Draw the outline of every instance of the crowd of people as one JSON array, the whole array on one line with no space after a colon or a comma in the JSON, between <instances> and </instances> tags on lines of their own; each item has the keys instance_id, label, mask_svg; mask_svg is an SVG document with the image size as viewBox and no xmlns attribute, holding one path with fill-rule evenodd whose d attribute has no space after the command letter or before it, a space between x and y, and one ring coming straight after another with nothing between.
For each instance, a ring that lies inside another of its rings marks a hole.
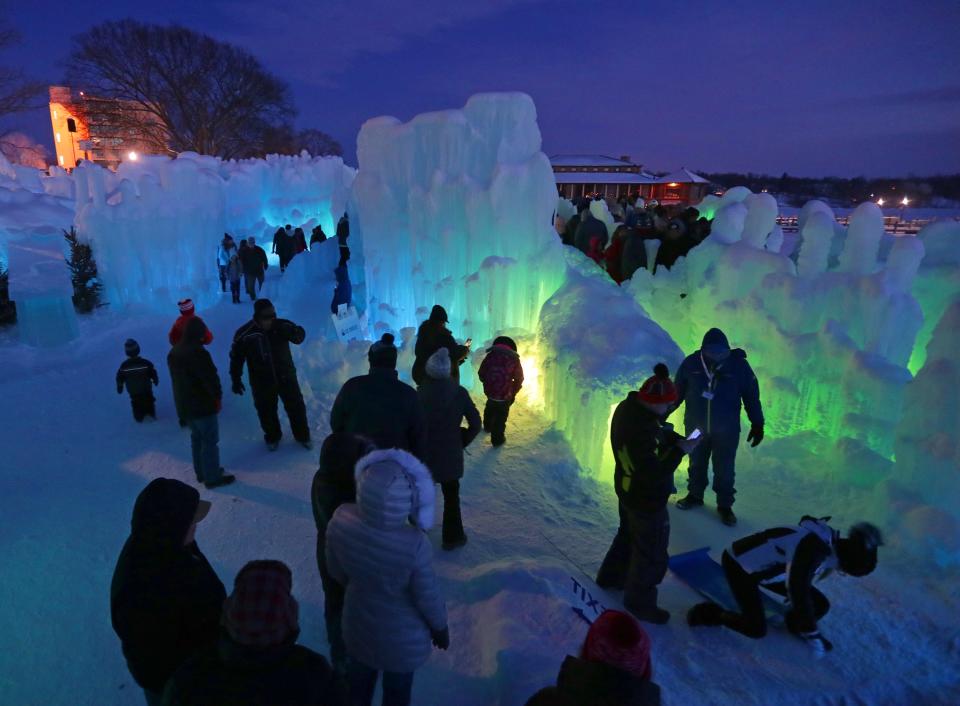
<instances>
[{"instance_id":1,"label":"crowd of people","mask_svg":"<svg viewBox=\"0 0 960 706\"><path fill-rule=\"evenodd\" d=\"M429 531L442 495L441 548L451 552L468 543L459 499L465 450L484 429L494 447L503 446L510 408L525 380L515 340L495 337L477 372L487 399L482 415L460 382L460 367L470 354L472 340L456 341L445 308L436 304L418 330L411 386L398 379L395 338L386 332L368 348L369 373L346 380L336 397L310 492L317 533L316 560L323 587L329 659L297 643L299 621L290 568L276 560L251 561L239 571L230 596L197 544L196 528L212 508L194 488L178 480L156 478L137 496L128 539L118 560L111 589L111 616L130 670L150 705L343 704L370 706L379 680L385 706L409 705L415 673L433 652L451 645L445 602L435 575ZM751 421L747 441L756 447L765 437L759 385L742 349L732 349L723 331L711 328L673 376L663 363L614 409L610 432L620 524L595 580L607 591L623 591L623 611L605 611L590 627L580 654L564 660L555 683L532 695L529 705L658 705L660 689L652 680L650 639L640 623L664 624L671 615L658 604L658 588L667 570L670 522L666 504L675 491L674 472L685 455L691 459L687 493L676 506L687 511L703 505L711 458L719 518L734 526L734 471L742 407ZM690 626L723 626L757 639L766 633L763 594L779 594L787 604L786 627L820 654L833 647L817 628L830 603L812 584L833 570L860 577L873 571L882 537L874 526L858 522L844 538L822 518L804 517L798 524L771 528L736 541L722 554L722 567L738 608L709 601L692 606L686 617ZM312 449L306 410L289 346L305 341L305 329L279 316L270 300L257 299L251 320L234 333L230 354L231 390L244 395L243 367L268 448L275 450L282 436L277 406L282 400L296 441ZM236 480L219 465L217 416L223 395L216 367L205 347L214 337L186 299L170 332L169 367L178 417L190 429L193 465L198 483L212 489ZM136 421L156 415L153 392L160 376L131 339L117 377L118 392L128 389ZM683 403L685 432L677 433L665 419Z\"/></svg>"},{"instance_id":2,"label":"crowd of people","mask_svg":"<svg viewBox=\"0 0 960 706\"><path fill-rule=\"evenodd\" d=\"M623 197L606 207L614 221L612 234L605 221L598 218L590 204L604 200L584 198L576 203L577 213L567 220L559 215L555 217L555 229L564 244L577 248L606 270L612 279L619 284L631 278L635 270L643 268L654 272L658 268L670 269L679 258L684 256L710 235L711 224L696 208L661 205L654 200L646 203L639 196Z\"/></svg>"}]
</instances>

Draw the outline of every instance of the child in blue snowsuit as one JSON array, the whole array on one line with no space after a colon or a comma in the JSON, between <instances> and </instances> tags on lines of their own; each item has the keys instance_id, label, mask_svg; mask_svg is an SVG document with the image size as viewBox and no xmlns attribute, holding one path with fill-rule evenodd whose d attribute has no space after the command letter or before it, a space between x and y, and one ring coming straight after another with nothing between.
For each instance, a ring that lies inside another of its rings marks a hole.
<instances>
[{"instance_id":1,"label":"child in blue snowsuit","mask_svg":"<svg viewBox=\"0 0 960 706\"><path fill-rule=\"evenodd\" d=\"M141 423L147 415L156 419L155 402L151 385L158 386L158 375L153 363L141 357L139 344L134 339L128 339L125 343L125 352L128 357L121 365L116 376L117 394L122 394L125 386L130 396L134 420Z\"/></svg>"}]
</instances>

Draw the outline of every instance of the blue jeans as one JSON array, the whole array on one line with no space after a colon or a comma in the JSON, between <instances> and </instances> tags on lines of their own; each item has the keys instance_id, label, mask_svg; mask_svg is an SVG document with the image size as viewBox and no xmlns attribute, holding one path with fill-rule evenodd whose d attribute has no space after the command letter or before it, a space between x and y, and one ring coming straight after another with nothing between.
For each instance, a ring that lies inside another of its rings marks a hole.
<instances>
[{"instance_id":1,"label":"blue jeans","mask_svg":"<svg viewBox=\"0 0 960 706\"><path fill-rule=\"evenodd\" d=\"M188 425L191 431L192 458L194 471L199 482L210 483L219 480L222 474L220 466L218 443L219 439L217 414L188 420Z\"/></svg>"},{"instance_id":2,"label":"blue jeans","mask_svg":"<svg viewBox=\"0 0 960 706\"><path fill-rule=\"evenodd\" d=\"M347 676L350 693L350 706L371 706L379 672L362 664L354 659L348 659ZM408 706L411 702L411 695L414 672L404 673L384 672L382 683L382 706Z\"/></svg>"},{"instance_id":3,"label":"blue jeans","mask_svg":"<svg viewBox=\"0 0 960 706\"><path fill-rule=\"evenodd\" d=\"M690 455L688 489L690 495L702 499L708 483L708 465L711 458L713 467L713 489L716 494L718 508L731 508L734 502L735 490L735 462L740 433L739 428L721 434L705 435L699 444ZM693 429L688 429L688 434Z\"/></svg>"}]
</instances>

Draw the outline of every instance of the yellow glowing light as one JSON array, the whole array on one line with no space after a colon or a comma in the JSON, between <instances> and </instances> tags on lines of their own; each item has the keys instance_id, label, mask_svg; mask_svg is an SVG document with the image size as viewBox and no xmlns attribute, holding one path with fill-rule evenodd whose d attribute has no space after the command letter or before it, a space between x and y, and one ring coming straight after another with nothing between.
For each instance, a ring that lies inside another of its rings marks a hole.
<instances>
[{"instance_id":1,"label":"yellow glowing light","mask_svg":"<svg viewBox=\"0 0 960 706\"><path fill-rule=\"evenodd\" d=\"M537 359L533 354L521 357L521 364L523 368L524 378L523 386L521 394L524 397L527 404L539 408L543 406L543 393L540 384L540 373Z\"/></svg>"},{"instance_id":2,"label":"yellow glowing light","mask_svg":"<svg viewBox=\"0 0 960 706\"><path fill-rule=\"evenodd\" d=\"M56 139L57 143L60 143L61 141L61 135L58 131L56 134Z\"/></svg>"},{"instance_id":3,"label":"yellow glowing light","mask_svg":"<svg viewBox=\"0 0 960 706\"><path fill-rule=\"evenodd\" d=\"M670 182L669 184L668 182L668 187L677 187L679 183L675 182Z\"/></svg>"},{"instance_id":4,"label":"yellow glowing light","mask_svg":"<svg viewBox=\"0 0 960 706\"><path fill-rule=\"evenodd\" d=\"M127 156L129 161L136 161L138 160L138 156L137 152L133 151L130 151Z\"/></svg>"},{"instance_id":5,"label":"yellow glowing light","mask_svg":"<svg viewBox=\"0 0 960 706\"><path fill-rule=\"evenodd\" d=\"M53 112L53 118L56 119L58 118L58 113L55 109Z\"/></svg>"},{"instance_id":6,"label":"yellow glowing light","mask_svg":"<svg viewBox=\"0 0 960 706\"><path fill-rule=\"evenodd\" d=\"M909 205L909 201L908 197L904 196L901 202L902 205L905 206Z\"/></svg>"},{"instance_id":7,"label":"yellow glowing light","mask_svg":"<svg viewBox=\"0 0 960 706\"><path fill-rule=\"evenodd\" d=\"M59 163L62 165L64 162L64 157L63 155L59 155Z\"/></svg>"}]
</instances>

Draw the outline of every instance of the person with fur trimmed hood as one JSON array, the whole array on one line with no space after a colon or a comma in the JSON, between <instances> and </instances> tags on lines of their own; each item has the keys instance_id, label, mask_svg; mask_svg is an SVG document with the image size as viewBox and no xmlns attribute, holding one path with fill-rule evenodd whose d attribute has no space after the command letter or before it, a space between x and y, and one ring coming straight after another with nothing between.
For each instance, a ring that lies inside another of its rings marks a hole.
<instances>
[{"instance_id":1,"label":"person with fur trimmed hood","mask_svg":"<svg viewBox=\"0 0 960 706\"><path fill-rule=\"evenodd\" d=\"M415 389L398 379L396 368L398 352L392 334L384 333L379 341L374 342L368 350L369 374L352 378L343 385L335 400L330 413L330 424L332 432L347 432L361 435L369 439L379 448L397 448L407 450L419 458L425 453L426 431L422 408Z\"/></svg>"},{"instance_id":2,"label":"person with fur trimmed hood","mask_svg":"<svg viewBox=\"0 0 960 706\"><path fill-rule=\"evenodd\" d=\"M312 507L317 530L317 560L324 593L324 616L332 663L335 671L345 677L346 671L346 655L341 626L344 596L344 588L330 576L326 561L326 534L328 525L336 509L346 503L356 503L356 490L354 472L357 462L375 448L369 440L360 435L342 432L333 432L324 441L321 447L319 468L313 479L311 495Z\"/></svg>"},{"instance_id":3,"label":"person with fur trimmed hood","mask_svg":"<svg viewBox=\"0 0 960 706\"><path fill-rule=\"evenodd\" d=\"M505 442L505 429L511 407L524 382L524 373L515 341L508 336L499 336L494 341L478 371L478 376L483 384L487 400L484 411L483 420L483 429L491 434L491 442L493 446L502 446Z\"/></svg>"},{"instance_id":4,"label":"person with fur trimmed hood","mask_svg":"<svg viewBox=\"0 0 960 706\"><path fill-rule=\"evenodd\" d=\"M359 461L355 471L357 503L340 505L327 527L326 559L330 575L346 588L342 626L348 657L348 679L353 705L370 706L379 674L383 673L383 704L402 706L410 704L414 673L431 656L431 645L444 650L450 646L445 603L436 585L431 544L426 532L433 526L435 490L430 471L411 454L398 448L373 451Z\"/></svg>"},{"instance_id":5,"label":"person with fur trimmed hood","mask_svg":"<svg viewBox=\"0 0 960 706\"><path fill-rule=\"evenodd\" d=\"M423 458L435 481L440 484L444 500L442 528L442 546L444 550L451 550L467 544L467 537L463 528L459 497L460 481L464 473L463 451L479 434L481 427L480 415L468 392L451 378L451 362L447 348L440 348L428 359L425 371L427 377L417 391L426 417L427 441ZM466 429L460 425L465 418L468 424Z\"/></svg>"},{"instance_id":6,"label":"person with fur trimmed hood","mask_svg":"<svg viewBox=\"0 0 960 706\"><path fill-rule=\"evenodd\" d=\"M339 706L343 704L342 694L336 689L329 664L323 656L297 643L299 632L299 606L292 594L292 573L285 563L275 560L255 560L247 563L236 576L233 593L223 602L221 622L222 626L218 644L193 657L182 665L167 682L162 706Z\"/></svg>"},{"instance_id":7,"label":"person with fur trimmed hood","mask_svg":"<svg viewBox=\"0 0 960 706\"><path fill-rule=\"evenodd\" d=\"M149 706L158 706L166 682L178 667L195 653L215 644L218 636L221 607L226 594L223 585L195 541L196 526L211 510L211 503L201 500L197 490L178 480L158 478L150 482L137 497L132 514L131 531L117 561L110 589L111 623L120 640L130 673L144 691Z\"/></svg>"},{"instance_id":8,"label":"person with fur trimmed hood","mask_svg":"<svg viewBox=\"0 0 960 706\"><path fill-rule=\"evenodd\" d=\"M654 375L646 380L638 392L632 392L617 406L612 417L610 437L615 464L614 482L619 504L620 526L595 579L600 587L624 590L624 607L640 620L660 624L666 623L671 615L657 605L658 587L668 569L668 550L670 526L666 502L674 490L673 475L683 456L695 448L697 441L685 439L663 425L661 421L676 403L677 393L665 364L659 362L654 368Z\"/></svg>"},{"instance_id":9,"label":"person with fur trimmed hood","mask_svg":"<svg viewBox=\"0 0 960 706\"><path fill-rule=\"evenodd\" d=\"M829 610L830 602L813 584L836 570L849 576L864 577L876 568L878 547L883 545L881 531L866 521L854 524L845 538L828 524L829 519L804 516L797 525L770 528L735 541L722 555L721 566L741 612L730 611L711 601L700 603L689 610L687 620L691 626L725 626L751 638L762 638L766 633L766 617L761 589L790 607L786 615L786 626L791 633L805 641L816 655L832 650L832 643L819 632L817 623Z\"/></svg>"}]
</instances>

